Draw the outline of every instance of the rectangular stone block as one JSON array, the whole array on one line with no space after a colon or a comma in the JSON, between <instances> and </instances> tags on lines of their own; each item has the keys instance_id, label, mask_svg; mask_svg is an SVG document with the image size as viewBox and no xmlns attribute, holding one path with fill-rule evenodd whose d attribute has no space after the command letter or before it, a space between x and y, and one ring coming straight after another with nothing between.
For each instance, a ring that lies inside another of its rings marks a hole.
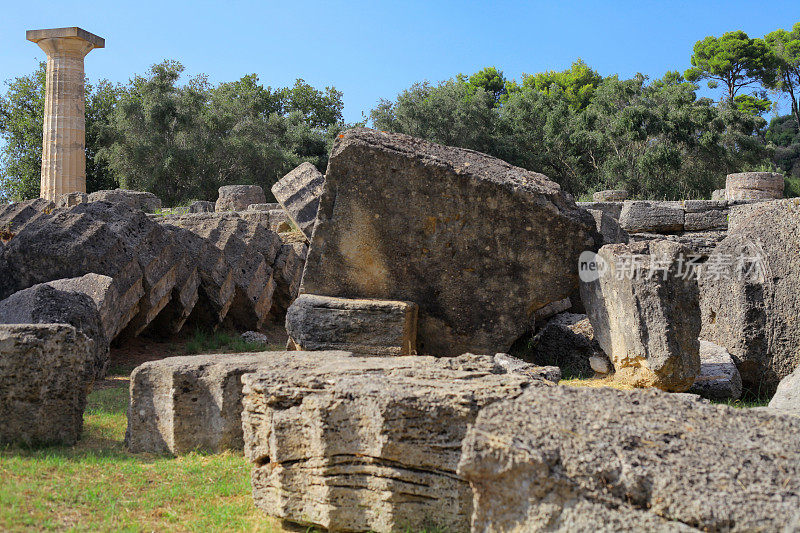
<instances>
[{"instance_id":1,"label":"rectangular stone block","mask_svg":"<svg viewBox=\"0 0 800 533\"><path fill-rule=\"evenodd\" d=\"M293 170L272 186L272 193L289 216L310 241L314 229L320 197L323 189L325 178L311 163L305 162Z\"/></svg>"},{"instance_id":2,"label":"rectangular stone block","mask_svg":"<svg viewBox=\"0 0 800 533\"><path fill-rule=\"evenodd\" d=\"M297 369L289 359L286 366L244 375L243 424L245 435L245 456L253 463L252 482L255 505L270 515L301 524L320 527L333 531L445 531L468 532L473 503L469 485L454 472L461 456L461 441L480 410L497 401L518 397L525 390L547 386L544 381L513 373L504 374L492 356L465 355L456 358L410 357L379 357L327 358L314 367Z\"/></svg>"},{"instance_id":3,"label":"rectangular stone block","mask_svg":"<svg viewBox=\"0 0 800 533\"><path fill-rule=\"evenodd\" d=\"M417 314L419 306L410 302L340 298L303 294L294 301L287 312L286 327L292 345L298 350L343 350L372 355L416 355Z\"/></svg>"},{"instance_id":4,"label":"rectangular stone block","mask_svg":"<svg viewBox=\"0 0 800 533\"><path fill-rule=\"evenodd\" d=\"M721 230L726 230L728 226L728 210L710 210L699 212L686 212L684 227L685 231L698 231Z\"/></svg>"},{"instance_id":5,"label":"rectangular stone block","mask_svg":"<svg viewBox=\"0 0 800 533\"><path fill-rule=\"evenodd\" d=\"M603 211L612 218L619 221L623 206L623 202L619 201L620 202L576 202L578 206L588 210L596 210Z\"/></svg>"},{"instance_id":6,"label":"rectangular stone block","mask_svg":"<svg viewBox=\"0 0 800 533\"><path fill-rule=\"evenodd\" d=\"M676 233L684 230L685 212L680 202L625 201L620 216L620 226L629 233Z\"/></svg>"},{"instance_id":7,"label":"rectangular stone block","mask_svg":"<svg viewBox=\"0 0 800 533\"><path fill-rule=\"evenodd\" d=\"M86 403L87 388L91 383L92 341L69 324L25 324L21 325L0 325L0 444L15 443L30 445L53 444L73 445L81 435L83 413Z\"/></svg>"},{"instance_id":8,"label":"rectangular stone block","mask_svg":"<svg viewBox=\"0 0 800 533\"><path fill-rule=\"evenodd\" d=\"M242 386L240 378L243 374L260 369L286 366L288 360L294 361L295 366L309 367L326 358L348 357L346 352L318 352L311 354L300 352L264 352L229 355L221 354L175 357L144 363L131 373L130 400L128 412L128 423L125 441L130 452L180 455L193 451L216 452L227 450L241 450L243 446L241 415Z\"/></svg>"}]
</instances>

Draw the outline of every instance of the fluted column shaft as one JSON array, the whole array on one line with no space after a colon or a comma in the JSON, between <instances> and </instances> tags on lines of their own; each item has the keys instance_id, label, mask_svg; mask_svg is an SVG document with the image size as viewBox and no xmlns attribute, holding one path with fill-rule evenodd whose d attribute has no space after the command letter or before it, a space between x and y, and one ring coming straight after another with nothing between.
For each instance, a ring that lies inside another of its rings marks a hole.
<instances>
[{"instance_id":1,"label":"fluted column shaft","mask_svg":"<svg viewBox=\"0 0 800 533\"><path fill-rule=\"evenodd\" d=\"M41 170L41 197L55 201L61 194L75 192L86 192L85 125L84 74L84 57L94 47L83 39L58 37L39 40L37 44L47 53L46 91L44 115L42 165Z\"/></svg>"}]
</instances>

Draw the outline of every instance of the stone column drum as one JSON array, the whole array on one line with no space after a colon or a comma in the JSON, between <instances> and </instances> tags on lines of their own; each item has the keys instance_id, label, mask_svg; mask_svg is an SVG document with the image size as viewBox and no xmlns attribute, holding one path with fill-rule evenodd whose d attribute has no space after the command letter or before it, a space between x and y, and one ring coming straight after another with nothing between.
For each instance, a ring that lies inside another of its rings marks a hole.
<instances>
[{"instance_id":1,"label":"stone column drum","mask_svg":"<svg viewBox=\"0 0 800 533\"><path fill-rule=\"evenodd\" d=\"M77 27L26 31L26 39L36 43L47 55L46 94L44 111L43 144L40 197L55 201L61 194L86 191L84 72L84 58L92 49L105 47L104 39Z\"/></svg>"}]
</instances>

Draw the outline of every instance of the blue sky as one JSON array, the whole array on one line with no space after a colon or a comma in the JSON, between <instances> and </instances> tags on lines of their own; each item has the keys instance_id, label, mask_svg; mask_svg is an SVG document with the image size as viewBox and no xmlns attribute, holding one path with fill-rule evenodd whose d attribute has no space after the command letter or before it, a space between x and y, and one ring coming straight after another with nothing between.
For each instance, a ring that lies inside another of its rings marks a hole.
<instances>
[{"instance_id":1,"label":"blue sky","mask_svg":"<svg viewBox=\"0 0 800 533\"><path fill-rule=\"evenodd\" d=\"M670 69L685 70L695 40L740 28L752 36L761 36L779 27L788 29L800 19L800 0L759 2L734 0L706 2L597 1L593 2L517 2L421 1L389 2L335 1L255 2L83 1L31 2L3 0L0 22L0 80L31 72L44 53L25 39L25 30L76 25L106 38L106 48L87 55L86 70L90 79L104 78L124 82L135 73L144 73L150 65L166 58L181 60L188 74L206 73L213 82L229 81L255 71L263 84L275 87L291 85L298 76L316 86L333 85L344 93L345 120L356 121L382 98L391 98L417 80L437 81L494 64L512 78L524 73L566 69L578 56L603 75L618 73L625 78L639 72L655 77Z\"/></svg>"}]
</instances>

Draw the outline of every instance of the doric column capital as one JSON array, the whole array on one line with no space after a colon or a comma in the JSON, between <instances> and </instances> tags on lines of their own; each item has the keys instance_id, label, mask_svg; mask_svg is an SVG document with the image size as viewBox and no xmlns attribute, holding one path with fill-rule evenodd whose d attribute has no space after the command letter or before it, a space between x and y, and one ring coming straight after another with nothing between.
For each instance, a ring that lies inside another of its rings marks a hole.
<instances>
[{"instance_id":1,"label":"doric column capital","mask_svg":"<svg viewBox=\"0 0 800 533\"><path fill-rule=\"evenodd\" d=\"M64 55L83 57L94 48L104 48L105 44L104 39L98 36L77 27L30 30L26 32L27 40L34 42L50 57Z\"/></svg>"}]
</instances>

